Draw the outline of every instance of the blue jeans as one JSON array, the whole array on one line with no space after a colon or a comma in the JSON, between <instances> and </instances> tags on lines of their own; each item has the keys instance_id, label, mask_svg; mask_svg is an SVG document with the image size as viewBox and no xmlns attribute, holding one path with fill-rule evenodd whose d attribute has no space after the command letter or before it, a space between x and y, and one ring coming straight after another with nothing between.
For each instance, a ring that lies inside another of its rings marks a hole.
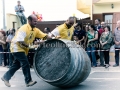
<instances>
[{"instance_id":1,"label":"blue jeans","mask_svg":"<svg viewBox=\"0 0 120 90\"><path fill-rule=\"evenodd\" d=\"M14 57L15 60L12 65L9 69L4 75L5 76L3 76L5 80L9 81L14 74L19 68L20 70L20 67L22 67L22 71L24 75L25 79L25 83L28 84L31 80L32 82L31 76L29 63L27 57L24 52L14 52L16 53L12 53Z\"/></svg>"},{"instance_id":2,"label":"blue jeans","mask_svg":"<svg viewBox=\"0 0 120 90\"><path fill-rule=\"evenodd\" d=\"M21 21L22 25L23 25L27 23L27 20L24 14L19 12L15 13L18 15Z\"/></svg>"},{"instance_id":3,"label":"blue jeans","mask_svg":"<svg viewBox=\"0 0 120 90\"><path fill-rule=\"evenodd\" d=\"M9 63L8 64L9 67L11 67L13 63L14 59L14 57L12 53L10 51L10 49L7 51L10 52L8 55L9 55L8 60Z\"/></svg>"},{"instance_id":4,"label":"blue jeans","mask_svg":"<svg viewBox=\"0 0 120 90\"><path fill-rule=\"evenodd\" d=\"M93 66L97 66L96 60L96 56L94 51L92 50L96 50L95 47L87 47L87 51L91 51L92 52L87 52L88 55L91 60L91 62Z\"/></svg>"},{"instance_id":5,"label":"blue jeans","mask_svg":"<svg viewBox=\"0 0 120 90\"><path fill-rule=\"evenodd\" d=\"M9 65L8 64L7 59L8 55L7 57L8 53L3 53L4 65L5 66ZM5 49L2 51L6 52L9 50Z\"/></svg>"}]
</instances>

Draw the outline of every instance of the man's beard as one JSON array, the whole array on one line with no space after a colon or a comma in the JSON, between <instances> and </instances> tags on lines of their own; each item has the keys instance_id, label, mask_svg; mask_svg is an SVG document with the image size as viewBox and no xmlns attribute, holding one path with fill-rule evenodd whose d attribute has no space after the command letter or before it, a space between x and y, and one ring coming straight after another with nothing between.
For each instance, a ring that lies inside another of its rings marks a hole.
<instances>
[{"instance_id":1,"label":"man's beard","mask_svg":"<svg viewBox=\"0 0 120 90\"><path fill-rule=\"evenodd\" d=\"M70 27L71 29L71 25L67 24L66 24L69 30Z\"/></svg>"}]
</instances>

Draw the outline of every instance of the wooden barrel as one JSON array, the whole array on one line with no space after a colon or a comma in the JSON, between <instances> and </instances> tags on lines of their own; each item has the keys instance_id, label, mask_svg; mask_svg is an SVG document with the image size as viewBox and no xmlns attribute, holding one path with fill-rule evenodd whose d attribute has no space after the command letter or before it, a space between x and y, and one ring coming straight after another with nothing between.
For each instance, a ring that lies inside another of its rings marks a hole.
<instances>
[{"instance_id":1,"label":"wooden barrel","mask_svg":"<svg viewBox=\"0 0 120 90\"><path fill-rule=\"evenodd\" d=\"M52 39L54 40L49 40L44 43L43 45L38 48L34 56L34 69L36 73L41 79L50 84L55 86L65 88L72 87L76 85L77 85L82 82L88 77L91 70L91 63L89 58L87 54L84 50L83 48L71 41L65 40L60 40Z\"/></svg>"}]
</instances>

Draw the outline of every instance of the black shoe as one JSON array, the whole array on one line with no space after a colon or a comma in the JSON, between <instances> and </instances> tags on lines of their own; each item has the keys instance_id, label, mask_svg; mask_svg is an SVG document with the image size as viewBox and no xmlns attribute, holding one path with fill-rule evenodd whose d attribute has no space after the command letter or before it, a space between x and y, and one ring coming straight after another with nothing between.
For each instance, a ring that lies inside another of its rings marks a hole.
<instances>
[{"instance_id":1,"label":"black shoe","mask_svg":"<svg viewBox=\"0 0 120 90\"><path fill-rule=\"evenodd\" d=\"M99 67L103 67L105 66L101 64L99 65L97 66Z\"/></svg>"},{"instance_id":2,"label":"black shoe","mask_svg":"<svg viewBox=\"0 0 120 90\"><path fill-rule=\"evenodd\" d=\"M116 64L114 65L112 66L115 67L120 66Z\"/></svg>"}]
</instances>

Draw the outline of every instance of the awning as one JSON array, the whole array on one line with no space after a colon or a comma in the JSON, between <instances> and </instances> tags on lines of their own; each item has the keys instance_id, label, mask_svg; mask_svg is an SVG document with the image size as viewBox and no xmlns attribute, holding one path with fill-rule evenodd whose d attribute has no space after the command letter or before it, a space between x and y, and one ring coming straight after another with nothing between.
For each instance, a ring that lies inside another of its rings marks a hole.
<instances>
[{"instance_id":1,"label":"awning","mask_svg":"<svg viewBox=\"0 0 120 90\"><path fill-rule=\"evenodd\" d=\"M120 3L120 0L98 0L100 1L93 3L97 5L98 3L98 5L105 4L109 4Z\"/></svg>"},{"instance_id":2,"label":"awning","mask_svg":"<svg viewBox=\"0 0 120 90\"><path fill-rule=\"evenodd\" d=\"M90 16L91 12L91 3L92 5L91 0L77 0L77 9L85 14L89 14Z\"/></svg>"}]
</instances>

